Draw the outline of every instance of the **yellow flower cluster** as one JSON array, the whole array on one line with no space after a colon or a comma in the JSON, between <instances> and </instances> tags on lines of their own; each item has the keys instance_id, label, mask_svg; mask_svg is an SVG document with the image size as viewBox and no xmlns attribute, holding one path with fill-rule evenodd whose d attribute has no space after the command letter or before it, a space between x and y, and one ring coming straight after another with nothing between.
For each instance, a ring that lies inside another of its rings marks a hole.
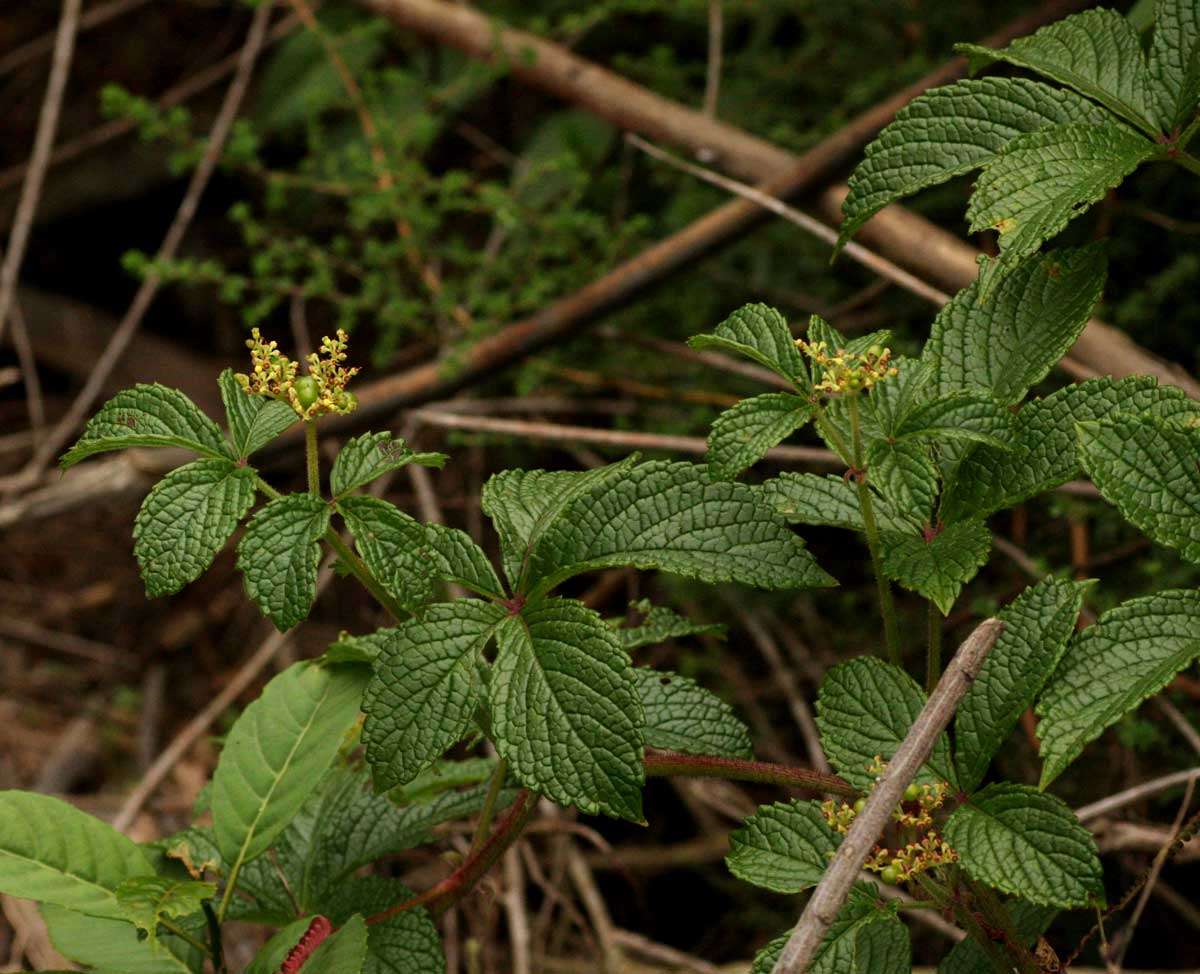
<instances>
[{"instance_id":1,"label":"yellow flower cluster","mask_svg":"<svg viewBox=\"0 0 1200 974\"><path fill-rule=\"evenodd\" d=\"M822 378L814 387L816 391L832 395L855 393L869 389L884 379L897 374L898 369L890 364L891 350L874 345L861 354L842 349L829 350L823 341L810 343L798 338L795 345L821 369Z\"/></svg>"},{"instance_id":2,"label":"yellow flower cluster","mask_svg":"<svg viewBox=\"0 0 1200 974\"><path fill-rule=\"evenodd\" d=\"M254 328L246 344L251 352L252 374L236 374L235 379L249 393L278 399L289 404L301 419L308 420L330 413L347 414L357 407L356 397L346 389L350 381L359 371L357 367L347 368L340 364L346 360L347 334L339 328L334 338L322 337L320 350L307 356L308 375L298 376L299 365L280 352L276 341L264 341L258 328Z\"/></svg>"},{"instance_id":3,"label":"yellow flower cluster","mask_svg":"<svg viewBox=\"0 0 1200 974\"><path fill-rule=\"evenodd\" d=\"M936 867L956 862L959 856L936 831L930 830L925 835L895 851L878 845L865 863L865 868L879 873L887 883L908 882L920 873Z\"/></svg>"}]
</instances>

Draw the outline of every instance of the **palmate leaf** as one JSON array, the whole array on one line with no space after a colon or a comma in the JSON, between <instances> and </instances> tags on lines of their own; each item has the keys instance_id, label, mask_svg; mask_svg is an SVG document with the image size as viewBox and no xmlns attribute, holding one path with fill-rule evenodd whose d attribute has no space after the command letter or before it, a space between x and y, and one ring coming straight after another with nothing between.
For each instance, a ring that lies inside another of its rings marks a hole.
<instances>
[{"instance_id":1,"label":"palmate leaf","mask_svg":"<svg viewBox=\"0 0 1200 974\"><path fill-rule=\"evenodd\" d=\"M415 453L407 447L403 439L393 438L390 432L366 433L346 442L336 457L330 473L330 488L335 500L373 481L386 472L414 463L421 466L441 468L448 458L443 453Z\"/></svg>"},{"instance_id":2,"label":"palmate leaf","mask_svg":"<svg viewBox=\"0 0 1200 974\"><path fill-rule=\"evenodd\" d=\"M52 904L96 917L122 919L124 915L114 893L124 880L153 874L152 866L140 847L104 822L50 796L12 790L0 792L0 892Z\"/></svg>"},{"instance_id":3,"label":"palmate leaf","mask_svg":"<svg viewBox=\"0 0 1200 974\"><path fill-rule=\"evenodd\" d=\"M86 424L83 434L60 460L60 467L65 470L87 457L98 453L135 447L175 447L191 450L205 457L236 459L220 430L183 392L157 384L140 384L115 395Z\"/></svg>"},{"instance_id":4,"label":"palmate leaf","mask_svg":"<svg viewBox=\"0 0 1200 974\"><path fill-rule=\"evenodd\" d=\"M922 358L935 368L934 384L941 395L963 390L988 393L1004 406L1020 402L1032 386L1038 384L1078 339L1103 291L1106 274L1106 260L1102 243L1076 249L1062 249L1035 256L1020 263L984 298L977 281L960 291L936 316ZM882 383L877 389L884 390L890 383Z\"/></svg>"},{"instance_id":5,"label":"palmate leaf","mask_svg":"<svg viewBox=\"0 0 1200 974\"><path fill-rule=\"evenodd\" d=\"M732 480L763 457L767 452L809 421L813 414L814 406L804 398L787 393L768 393L742 400L720 414L713 423L708 439L708 470L713 480Z\"/></svg>"},{"instance_id":6,"label":"palmate leaf","mask_svg":"<svg viewBox=\"0 0 1200 974\"><path fill-rule=\"evenodd\" d=\"M988 786L955 811L945 823L945 838L959 855L961 867L975 879L1030 902L1044 906L1075 907L1104 904L1103 874L1094 838L1060 799L1024 785L1005 782Z\"/></svg>"},{"instance_id":7,"label":"palmate leaf","mask_svg":"<svg viewBox=\"0 0 1200 974\"><path fill-rule=\"evenodd\" d=\"M966 214L972 233L993 228L999 232L1000 257L984 265L979 286L987 295L1001 278L1122 181L1141 164L1161 154L1162 147L1116 123L1100 124L1077 123L1057 126L1018 137L1008 144L1004 152L979 175Z\"/></svg>"},{"instance_id":8,"label":"palmate leaf","mask_svg":"<svg viewBox=\"0 0 1200 974\"><path fill-rule=\"evenodd\" d=\"M1058 664L1074 630L1085 594L1093 583L1048 578L1028 588L998 614L1006 626L960 705L955 716L955 764L961 787L969 792L981 782L991 759L1008 736L1024 711L1032 705Z\"/></svg>"},{"instance_id":9,"label":"palmate leaf","mask_svg":"<svg viewBox=\"0 0 1200 974\"><path fill-rule=\"evenodd\" d=\"M991 548L992 535L982 521L963 521L949 525L928 540L919 536L894 534L888 531L882 534L882 568L885 575L906 588L915 591L934 602L943 615L947 615L962 588L986 562Z\"/></svg>"},{"instance_id":10,"label":"palmate leaf","mask_svg":"<svg viewBox=\"0 0 1200 974\"><path fill-rule=\"evenodd\" d=\"M1186 123L1200 103L1200 6L1193 0L1158 0L1155 4L1156 18L1149 59L1150 85L1160 127L1166 133Z\"/></svg>"},{"instance_id":11,"label":"palmate leaf","mask_svg":"<svg viewBox=\"0 0 1200 974\"><path fill-rule=\"evenodd\" d=\"M730 851L726 858L726 865L736 877L757 886L781 893L796 893L814 886L821 880L842 838L826 821L817 802L808 799L762 806L730 837Z\"/></svg>"},{"instance_id":12,"label":"palmate leaf","mask_svg":"<svg viewBox=\"0 0 1200 974\"><path fill-rule=\"evenodd\" d=\"M722 624L709 624L693 622L666 607L651 605L647 599L631 604L631 609L644 616L639 624L624 627L625 617L606 620L612 626L619 643L627 651L649 645L656 645L670 640L693 635L712 635L723 639L726 627Z\"/></svg>"},{"instance_id":13,"label":"palmate leaf","mask_svg":"<svg viewBox=\"0 0 1200 974\"><path fill-rule=\"evenodd\" d=\"M224 459L206 459L191 462L170 472L154 486L141 506L134 525L135 552L148 595L154 597L172 594L200 576L209 566L255 501L255 470Z\"/></svg>"},{"instance_id":14,"label":"palmate leaf","mask_svg":"<svg viewBox=\"0 0 1200 974\"><path fill-rule=\"evenodd\" d=\"M436 524L425 524L426 538L424 554L430 561L432 574L441 580L457 584L486 597L503 598L505 590L487 556L479 546L463 531Z\"/></svg>"},{"instance_id":15,"label":"palmate leaf","mask_svg":"<svg viewBox=\"0 0 1200 974\"><path fill-rule=\"evenodd\" d=\"M850 177L838 243L839 249L873 215L888 204L987 164L1016 136L1056 124L1085 121L1097 125L1107 117L1107 112L1075 93L1023 78L985 78L965 80L927 92L908 104L865 150L865 156Z\"/></svg>"},{"instance_id":16,"label":"palmate leaf","mask_svg":"<svg viewBox=\"0 0 1200 974\"><path fill-rule=\"evenodd\" d=\"M386 501L375 497L355 495L344 497L337 502L337 507L354 537L356 546L370 572L389 594L410 612L429 600L432 595L432 574L426 546L427 534L425 526Z\"/></svg>"},{"instance_id":17,"label":"palmate leaf","mask_svg":"<svg viewBox=\"0 0 1200 974\"><path fill-rule=\"evenodd\" d=\"M337 753L344 735L356 723L366 675L365 668L354 666L321 667L301 662L289 667L269 682L260 696L246 708L230 730L212 781L212 801L215 841L231 872L267 850L312 793Z\"/></svg>"},{"instance_id":18,"label":"palmate leaf","mask_svg":"<svg viewBox=\"0 0 1200 974\"><path fill-rule=\"evenodd\" d=\"M562 805L574 805L589 813L600 812L641 822L644 714L634 686L628 657L603 619L580 603L560 598L528 603L519 615L509 616L497 630L499 649L492 668L489 692L495 745L518 781Z\"/></svg>"},{"instance_id":19,"label":"palmate leaf","mask_svg":"<svg viewBox=\"0 0 1200 974\"><path fill-rule=\"evenodd\" d=\"M1176 425L1144 416L1121 415L1109 420L1078 424L1079 454L1083 466L1104 497L1118 507L1124 517L1157 542L1176 549L1189 561L1200 562L1200 428Z\"/></svg>"},{"instance_id":20,"label":"palmate leaf","mask_svg":"<svg viewBox=\"0 0 1200 974\"><path fill-rule=\"evenodd\" d=\"M822 747L831 763L845 779L861 791L870 791L876 776L870 769L876 757L889 762L909 731L925 702L925 693L903 670L872 657L861 657L837 665L829 671L818 692L816 721L820 731ZM915 778L918 783L955 782L947 736L938 737L928 760Z\"/></svg>"},{"instance_id":21,"label":"palmate leaf","mask_svg":"<svg viewBox=\"0 0 1200 974\"><path fill-rule=\"evenodd\" d=\"M833 475L802 474L787 472L763 483L759 489L764 501L786 520L818 526L835 527L858 531L864 530L857 491L844 477ZM902 534L920 531L920 523L906 517L879 495L873 497L872 507L879 527L883 530Z\"/></svg>"},{"instance_id":22,"label":"palmate leaf","mask_svg":"<svg viewBox=\"0 0 1200 974\"><path fill-rule=\"evenodd\" d=\"M367 716L362 733L376 785L382 790L409 782L464 736L478 707L483 650L506 615L504 608L480 601L464 599L432 605L422 616L387 632L362 704Z\"/></svg>"},{"instance_id":23,"label":"palmate leaf","mask_svg":"<svg viewBox=\"0 0 1200 974\"><path fill-rule=\"evenodd\" d=\"M329 526L330 507L317 496L296 493L272 500L252 517L238 546L237 564L243 575L247 594L282 632L306 618L315 599L320 551L319 541Z\"/></svg>"},{"instance_id":24,"label":"palmate leaf","mask_svg":"<svg viewBox=\"0 0 1200 974\"><path fill-rule=\"evenodd\" d=\"M795 384L800 391L808 391L811 385L807 368L785 319L778 311L764 304L747 304L730 315L712 333L693 336L688 342L691 347L702 350L714 349L747 357Z\"/></svg>"},{"instance_id":25,"label":"palmate leaf","mask_svg":"<svg viewBox=\"0 0 1200 974\"><path fill-rule=\"evenodd\" d=\"M46 903L42 905L41 912L53 945L63 955L83 965L93 974L194 974L202 969L204 957L201 952L174 935L165 934L152 941L140 938L138 930L132 923L86 915Z\"/></svg>"},{"instance_id":26,"label":"palmate leaf","mask_svg":"<svg viewBox=\"0 0 1200 974\"><path fill-rule=\"evenodd\" d=\"M151 942L156 941L159 922L163 919L173 920L194 915L201 910L203 902L212 899L216 892L215 884L190 880L181 880L160 876L142 876L125 880L116 890L118 904L126 919L133 923L139 930L144 931Z\"/></svg>"},{"instance_id":27,"label":"palmate leaf","mask_svg":"<svg viewBox=\"0 0 1200 974\"><path fill-rule=\"evenodd\" d=\"M1174 590L1128 601L1104 613L1096 623L1074 637L1036 711L1042 719L1037 728L1043 765L1040 787L1046 787L1081 753L1085 745L1150 696L1161 690L1180 671L1200 656L1200 591Z\"/></svg>"},{"instance_id":28,"label":"palmate leaf","mask_svg":"<svg viewBox=\"0 0 1200 974\"><path fill-rule=\"evenodd\" d=\"M685 753L747 759L752 756L752 745L748 730L725 701L689 678L667 671L657 671L642 667L633 667L632 672L635 688L642 705L645 719L644 739L647 746Z\"/></svg>"},{"instance_id":29,"label":"palmate leaf","mask_svg":"<svg viewBox=\"0 0 1200 974\"><path fill-rule=\"evenodd\" d=\"M624 470L622 477L606 479L568 503L532 550L529 572L537 580L536 593L549 591L566 579L583 572L627 565L645 569L654 568L710 582L733 581L768 589L821 587L834 584L801 542L752 488L736 483L709 483L705 468L686 463L648 462Z\"/></svg>"},{"instance_id":30,"label":"palmate leaf","mask_svg":"<svg viewBox=\"0 0 1200 974\"><path fill-rule=\"evenodd\" d=\"M1084 11L1043 27L1030 36L1019 38L1001 51L970 43L956 45L956 50L968 57L972 73L996 60L1031 70L1071 88L1104 106L1153 137L1158 131L1149 102L1149 77L1138 34L1126 18L1114 10L1099 8Z\"/></svg>"},{"instance_id":31,"label":"palmate leaf","mask_svg":"<svg viewBox=\"0 0 1200 974\"><path fill-rule=\"evenodd\" d=\"M235 378L232 370L226 369L221 374L218 381L234 448L239 458L244 459L273 440L300 419L288 403L258 395L254 395L242 388Z\"/></svg>"}]
</instances>

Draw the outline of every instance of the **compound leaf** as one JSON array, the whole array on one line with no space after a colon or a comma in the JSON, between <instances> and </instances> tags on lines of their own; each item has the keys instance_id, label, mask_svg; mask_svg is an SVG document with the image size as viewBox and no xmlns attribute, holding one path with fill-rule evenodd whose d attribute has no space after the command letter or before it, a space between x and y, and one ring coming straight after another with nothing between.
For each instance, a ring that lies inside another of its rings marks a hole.
<instances>
[{"instance_id":1,"label":"compound leaf","mask_svg":"<svg viewBox=\"0 0 1200 974\"><path fill-rule=\"evenodd\" d=\"M340 498L352 491L369 483L388 471L399 469L411 463L429 467L441 468L448 458L443 453L415 453L407 447L403 439L393 438L390 432L365 433L350 440L342 447L334 461L330 474L330 488L334 498Z\"/></svg>"},{"instance_id":2,"label":"compound leaf","mask_svg":"<svg viewBox=\"0 0 1200 974\"><path fill-rule=\"evenodd\" d=\"M65 470L87 457L98 453L134 447L175 447L190 450L206 457L236 459L217 425L210 419L181 391L157 384L140 384L114 395L88 422L81 437L60 459L60 467Z\"/></svg>"},{"instance_id":3,"label":"compound leaf","mask_svg":"<svg viewBox=\"0 0 1200 974\"><path fill-rule=\"evenodd\" d=\"M227 369L221 373L218 381L234 448L239 458L244 459L280 435L298 420L298 416L287 402L249 393L235 380L233 370Z\"/></svg>"},{"instance_id":4,"label":"compound leaf","mask_svg":"<svg viewBox=\"0 0 1200 974\"><path fill-rule=\"evenodd\" d=\"M657 671L642 667L633 667L632 672L636 691L642 705L645 717L644 738L647 746L685 753L747 759L752 756L752 746L748 730L726 702L691 679L668 671Z\"/></svg>"},{"instance_id":5,"label":"compound leaf","mask_svg":"<svg viewBox=\"0 0 1200 974\"><path fill-rule=\"evenodd\" d=\"M746 305L731 314L712 333L693 336L689 341L690 346L697 349L714 349L747 357L793 383L804 392L810 385L807 369L801 354L795 345L791 331L784 317L772 307L759 303Z\"/></svg>"},{"instance_id":6,"label":"compound leaf","mask_svg":"<svg viewBox=\"0 0 1200 974\"><path fill-rule=\"evenodd\" d=\"M282 632L290 628L306 617L315 599L321 539L329 525L330 509L321 499L309 494L295 493L272 500L252 517L238 546L237 566L243 573L247 594Z\"/></svg>"},{"instance_id":7,"label":"compound leaf","mask_svg":"<svg viewBox=\"0 0 1200 974\"><path fill-rule=\"evenodd\" d=\"M884 532L882 536L882 568L887 577L933 601L944 615L948 614L963 585L972 578L987 560L992 544L991 533L982 521L961 521L948 526L928 540L922 537Z\"/></svg>"},{"instance_id":8,"label":"compound leaf","mask_svg":"<svg viewBox=\"0 0 1200 974\"><path fill-rule=\"evenodd\" d=\"M495 744L520 782L562 805L574 805L589 813L599 812L640 822L643 771L643 712L633 682L629 660L610 629L599 616L575 600L549 599L527 604L519 615L508 617L497 631L499 650L492 668L490 696Z\"/></svg>"},{"instance_id":9,"label":"compound leaf","mask_svg":"<svg viewBox=\"0 0 1200 974\"><path fill-rule=\"evenodd\" d=\"M154 597L172 594L195 579L207 569L253 503L255 496L255 472L249 467L240 467L228 460L203 459L191 462L170 472L154 486L141 506L134 525L135 552L148 595Z\"/></svg>"},{"instance_id":10,"label":"compound leaf","mask_svg":"<svg viewBox=\"0 0 1200 974\"><path fill-rule=\"evenodd\" d=\"M1074 637L1036 710L1042 719L1037 730L1044 764L1040 784L1044 789L1079 755L1085 745L1148 697L1158 692L1181 670L1200 656L1200 591L1174 590L1128 601L1104 613L1096 623Z\"/></svg>"},{"instance_id":11,"label":"compound leaf","mask_svg":"<svg viewBox=\"0 0 1200 974\"><path fill-rule=\"evenodd\" d=\"M763 457L768 451L809 421L815 407L805 399L788 393L767 393L743 400L720 414L713 423L708 439L708 471L713 480L732 480Z\"/></svg>"},{"instance_id":12,"label":"compound leaf","mask_svg":"<svg viewBox=\"0 0 1200 974\"><path fill-rule=\"evenodd\" d=\"M354 495L341 498L337 503L337 507L354 537L356 546L372 575L400 605L411 611L429 600L432 595L432 577L426 544L427 536L425 526L386 501L375 497Z\"/></svg>"},{"instance_id":13,"label":"compound leaf","mask_svg":"<svg viewBox=\"0 0 1200 974\"><path fill-rule=\"evenodd\" d=\"M817 801L797 801L760 806L741 828L732 833L726 863L731 872L745 882L780 893L796 893L816 885L822 878L842 838L826 821Z\"/></svg>"},{"instance_id":14,"label":"compound leaf","mask_svg":"<svg viewBox=\"0 0 1200 974\"><path fill-rule=\"evenodd\" d=\"M367 716L362 733L376 785L383 790L408 782L439 758L466 734L478 704L483 650L506 615L502 608L482 601L464 599L432 605L419 619L410 620L387 632L362 704Z\"/></svg>"},{"instance_id":15,"label":"compound leaf","mask_svg":"<svg viewBox=\"0 0 1200 974\"><path fill-rule=\"evenodd\" d=\"M945 838L959 855L961 867L975 879L1035 904L1068 908L1087 906L1104 901L1103 875L1094 838L1060 799L1024 785L1002 782L986 787L953 813L945 825Z\"/></svg>"}]
</instances>

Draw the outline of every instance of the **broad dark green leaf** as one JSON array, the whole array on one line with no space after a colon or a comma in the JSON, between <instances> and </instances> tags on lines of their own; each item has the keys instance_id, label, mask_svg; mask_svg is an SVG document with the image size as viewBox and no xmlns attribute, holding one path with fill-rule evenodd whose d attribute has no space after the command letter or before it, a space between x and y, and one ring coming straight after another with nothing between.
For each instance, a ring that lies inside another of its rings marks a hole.
<instances>
[{"instance_id":1,"label":"broad dark green leaf","mask_svg":"<svg viewBox=\"0 0 1200 974\"><path fill-rule=\"evenodd\" d=\"M943 959L937 969L937 974L977 974L991 969L991 961L984 947L969 937L959 942ZM1010 900L1005 905L1019 935L1029 944L1045 931L1058 912L1058 908L1041 906L1027 902Z\"/></svg>"},{"instance_id":2,"label":"broad dark green leaf","mask_svg":"<svg viewBox=\"0 0 1200 974\"><path fill-rule=\"evenodd\" d=\"M816 885L822 878L832 856L843 838L827 824L817 801L796 800L791 802L761 806L730 838L730 850L725 863L735 876L754 885L782 893L796 893Z\"/></svg>"},{"instance_id":3,"label":"broad dark green leaf","mask_svg":"<svg viewBox=\"0 0 1200 974\"><path fill-rule=\"evenodd\" d=\"M892 442L883 439L873 445L866 456L869 482L886 500L891 508L902 513L906 517L923 524L930 521L938 486L938 472L924 444L912 440Z\"/></svg>"},{"instance_id":4,"label":"broad dark green leaf","mask_svg":"<svg viewBox=\"0 0 1200 974\"><path fill-rule=\"evenodd\" d=\"M1200 7L1195 0L1158 0L1155 4L1156 16L1149 60L1150 85L1162 132L1169 132L1187 123L1200 104Z\"/></svg>"},{"instance_id":5,"label":"broad dark green leaf","mask_svg":"<svg viewBox=\"0 0 1200 974\"><path fill-rule=\"evenodd\" d=\"M306 618L315 599L321 539L329 526L330 507L318 497L297 493L272 500L252 517L238 546L237 566L243 573L247 594L282 632Z\"/></svg>"},{"instance_id":6,"label":"broad dark green leaf","mask_svg":"<svg viewBox=\"0 0 1200 974\"><path fill-rule=\"evenodd\" d=\"M445 960L439 935L427 911L420 909L409 909L367 927L367 950L361 974L444 974ZM412 891L396 880L378 876L369 876L351 880L332 892L325 909L335 924L354 914L369 917L413 896Z\"/></svg>"},{"instance_id":7,"label":"broad dark green leaf","mask_svg":"<svg viewBox=\"0 0 1200 974\"><path fill-rule=\"evenodd\" d=\"M714 349L747 357L792 382L803 392L811 386L807 368L786 321L778 311L764 304L747 304L730 315L712 333L693 336L688 344L697 349Z\"/></svg>"},{"instance_id":8,"label":"broad dark green leaf","mask_svg":"<svg viewBox=\"0 0 1200 974\"><path fill-rule=\"evenodd\" d=\"M211 900L216 892L215 884L197 881L172 879L161 876L140 876L123 881L116 891L117 903L125 918L146 934L148 941L157 942L158 924L164 919L176 920L197 914L205 901Z\"/></svg>"},{"instance_id":9,"label":"broad dark green leaf","mask_svg":"<svg viewBox=\"0 0 1200 974\"><path fill-rule=\"evenodd\" d=\"M986 562L991 549L992 537L986 525L980 521L963 521L949 525L928 540L920 536L902 535L886 532L882 536L882 568L887 577L933 601L944 615L948 615L962 588Z\"/></svg>"},{"instance_id":10,"label":"broad dark green leaf","mask_svg":"<svg viewBox=\"0 0 1200 974\"><path fill-rule=\"evenodd\" d=\"M432 574L425 526L386 501L375 497L354 495L342 497L337 503L337 507L354 537L356 547L370 572L389 594L406 609L413 611L432 597Z\"/></svg>"},{"instance_id":11,"label":"broad dark green leaf","mask_svg":"<svg viewBox=\"0 0 1200 974\"><path fill-rule=\"evenodd\" d=\"M499 598L504 596L504 588L484 551L464 531L435 524L426 524L426 543L424 551L430 560L434 576L441 580L453 583L485 596Z\"/></svg>"},{"instance_id":12,"label":"broad dark green leaf","mask_svg":"<svg viewBox=\"0 0 1200 974\"><path fill-rule=\"evenodd\" d=\"M708 469L713 480L732 480L763 457L767 452L809 421L815 407L805 399L788 393L767 393L743 400L720 414L713 423L708 439Z\"/></svg>"},{"instance_id":13,"label":"broad dark green leaf","mask_svg":"<svg viewBox=\"0 0 1200 974\"><path fill-rule=\"evenodd\" d=\"M862 532L863 526L857 488L842 476L787 472L762 484L760 489L764 500L779 514L787 520L818 526L836 527ZM906 518L891 507L877 492L873 492L872 507L878 525L882 530L900 533L913 533L920 530L920 523Z\"/></svg>"},{"instance_id":14,"label":"broad dark green leaf","mask_svg":"<svg viewBox=\"0 0 1200 974\"><path fill-rule=\"evenodd\" d=\"M752 745L748 730L726 702L691 679L668 671L658 671L635 666L632 670L635 687L645 715L644 739L647 746L685 753L745 759L752 757Z\"/></svg>"}]
</instances>

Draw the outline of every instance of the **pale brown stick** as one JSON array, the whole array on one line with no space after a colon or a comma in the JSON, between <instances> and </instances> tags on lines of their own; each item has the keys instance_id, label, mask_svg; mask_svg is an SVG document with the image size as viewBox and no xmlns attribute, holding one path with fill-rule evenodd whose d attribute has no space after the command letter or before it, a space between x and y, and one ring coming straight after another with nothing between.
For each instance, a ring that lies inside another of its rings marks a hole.
<instances>
[{"instance_id":1,"label":"pale brown stick","mask_svg":"<svg viewBox=\"0 0 1200 974\"><path fill-rule=\"evenodd\" d=\"M715 117L717 113L722 69L724 24L723 11L723 0L709 0L708 9L708 50L706 72L706 80L702 111L706 116Z\"/></svg>"},{"instance_id":2,"label":"pale brown stick","mask_svg":"<svg viewBox=\"0 0 1200 974\"><path fill-rule=\"evenodd\" d=\"M723 974L723 969L694 956L664 944L659 943L635 932L618 928L613 931L614 941L633 954L639 955L651 961L666 965L666 970L682 972L686 971L695 974Z\"/></svg>"},{"instance_id":3,"label":"pale brown stick","mask_svg":"<svg viewBox=\"0 0 1200 974\"><path fill-rule=\"evenodd\" d=\"M1077 817L1082 823L1103 816L1141 800L1182 784L1200 779L1200 767L1172 773L1140 784L1074 810Z\"/></svg>"},{"instance_id":4,"label":"pale brown stick","mask_svg":"<svg viewBox=\"0 0 1200 974\"><path fill-rule=\"evenodd\" d=\"M17 355L24 385L31 432L34 445L40 440L45 422L45 410L36 358L29 336L27 324L19 301L14 299L9 310L9 319L12 325L12 343Z\"/></svg>"},{"instance_id":5,"label":"pale brown stick","mask_svg":"<svg viewBox=\"0 0 1200 974\"><path fill-rule=\"evenodd\" d=\"M511 974L531 974L530 941L530 927L525 896L525 879L519 849L515 846L507 851L503 860L505 889L503 897L508 926L511 949Z\"/></svg>"},{"instance_id":6,"label":"pale brown stick","mask_svg":"<svg viewBox=\"0 0 1200 974\"><path fill-rule=\"evenodd\" d=\"M5 75L51 52L55 46L55 34L51 33L37 38L17 48L0 58L0 76ZM146 4L151 0L110 0L110 2L99 4L82 13L79 19L77 34L81 33L132 11Z\"/></svg>"},{"instance_id":7,"label":"pale brown stick","mask_svg":"<svg viewBox=\"0 0 1200 974\"><path fill-rule=\"evenodd\" d=\"M82 0L64 0L55 39L52 66L41 108L34 143L0 271L0 337L4 331L15 295L18 275L25 253L57 128L64 93L71 65Z\"/></svg>"},{"instance_id":8,"label":"pale brown stick","mask_svg":"<svg viewBox=\"0 0 1200 974\"><path fill-rule=\"evenodd\" d=\"M994 618L983 621L962 644L915 721L912 727L867 798L863 810L858 814L816 888L774 967L774 974L804 974L871 851L888 822L903 793L929 755L937 738L945 729L1002 631L1005 624Z\"/></svg>"}]
</instances>

